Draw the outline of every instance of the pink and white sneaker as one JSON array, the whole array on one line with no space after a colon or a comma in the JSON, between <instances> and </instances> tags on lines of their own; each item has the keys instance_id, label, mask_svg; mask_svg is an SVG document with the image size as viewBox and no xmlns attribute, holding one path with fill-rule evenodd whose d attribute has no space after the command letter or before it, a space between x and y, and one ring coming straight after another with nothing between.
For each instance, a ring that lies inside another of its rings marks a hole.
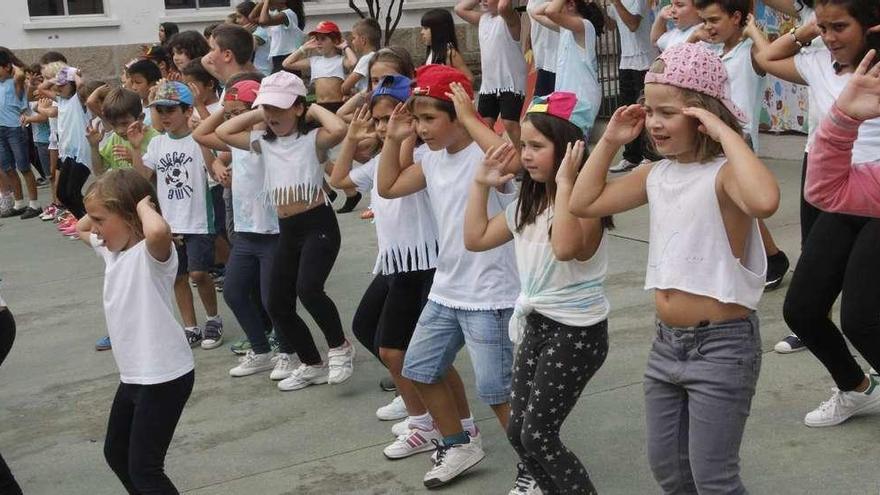
<instances>
[{"instance_id":1,"label":"pink and white sneaker","mask_svg":"<svg viewBox=\"0 0 880 495\"><path fill-rule=\"evenodd\" d=\"M434 445L431 440L442 441L443 435L435 428L427 431L417 428L411 428L406 435L401 435L391 444L383 450L384 455L390 459L401 459L419 453L434 450Z\"/></svg>"}]
</instances>

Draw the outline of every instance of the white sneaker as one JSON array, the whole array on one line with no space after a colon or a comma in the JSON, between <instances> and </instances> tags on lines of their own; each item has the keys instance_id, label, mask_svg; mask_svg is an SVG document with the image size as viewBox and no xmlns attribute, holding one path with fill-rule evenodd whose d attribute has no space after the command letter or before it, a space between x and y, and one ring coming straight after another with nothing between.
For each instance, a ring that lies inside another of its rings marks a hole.
<instances>
[{"instance_id":1,"label":"white sneaker","mask_svg":"<svg viewBox=\"0 0 880 495\"><path fill-rule=\"evenodd\" d=\"M436 448L431 440L441 441L443 437L441 433L435 428L429 431L422 430L418 428L414 428L409 430L407 435L401 435L391 444L383 450L384 455L390 459L401 459L418 453L430 451Z\"/></svg>"},{"instance_id":2,"label":"white sneaker","mask_svg":"<svg viewBox=\"0 0 880 495\"><path fill-rule=\"evenodd\" d=\"M483 448L481 431L477 427L476 431L476 435L471 436L469 432L468 433L471 443L477 445L481 449ZM437 450L431 456L432 462L436 462Z\"/></svg>"},{"instance_id":3,"label":"white sneaker","mask_svg":"<svg viewBox=\"0 0 880 495\"><path fill-rule=\"evenodd\" d=\"M448 447L444 446L436 440L431 440L436 449L434 467L424 476L424 485L428 488L435 488L445 485L481 461L485 456L483 449L475 443L459 444Z\"/></svg>"},{"instance_id":4,"label":"white sneaker","mask_svg":"<svg viewBox=\"0 0 880 495\"><path fill-rule=\"evenodd\" d=\"M292 391L301 389L311 385L324 384L328 382L328 368L322 365L316 366L302 364L292 372L289 377L283 380L278 383L278 388L283 391Z\"/></svg>"},{"instance_id":5,"label":"white sneaker","mask_svg":"<svg viewBox=\"0 0 880 495\"><path fill-rule=\"evenodd\" d=\"M507 495L543 495L543 494L536 481L530 474L522 463L517 464L517 476L515 480L514 486Z\"/></svg>"},{"instance_id":6,"label":"white sneaker","mask_svg":"<svg viewBox=\"0 0 880 495\"><path fill-rule=\"evenodd\" d=\"M403 435L407 435L410 429L409 423L409 419L407 416L404 420L394 424L391 428L391 432L392 436L398 437Z\"/></svg>"},{"instance_id":7,"label":"white sneaker","mask_svg":"<svg viewBox=\"0 0 880 495\"><path fill-rule=\"evenodd\" d=\"M288 378L297 366L295 363L292 355L285 353L277 353L273 359L275 363L269 378L274 381L282 380Z\"/></svg>"},{"instance_id":8,"label":"white sneaker","mask_svg":"<svg viewBox=\"0 0 880 495\"><path fill-rule=\"evenodd\" d=\"M620 173L629 171L639 166L639 164L631 162L623 158L618 164L613 166L609 168L609 172L614 173Z\"/></svg>"},{"instance_id":9,"label":"white sneaker","mask_svg":"<svg viewBox=\"0 0 880 495\"><path fill-rule=\"evenodd\" d=\"M401 396L396 396L390 403L377 409L376 414L378 419L382 421L393 421L408 418L408 413L405 404Z\"/></svg>"},{"instance_id":10,"label":"white sneaker","mask_svg":"<svg viewBox=\"0 0 880 495\"><path fill-rule=\"evenodd\" d=\"M353 372L353 362L356 352L354 345L347 342L346 345L331 349L328 352L329 376L328 383L333 384L339 384L344 382L352 376Z\"/></svg>"},{"instance_id":11,"label":"white sneaker","mask_svg":"<svg viewBox=\"0 0 880 495\"><path fill-rule=\"evenodd\" d=\"M252 350L248 350L246 355L239 359L240 364L229 371L230 376L235 377L242 377L252 375L261 372L272 370L275 366L275 362L271 353L256 354Z\"/></svg>"},{"instance_id":12,"label":"white sneaker","mask_svg":"<svg viewBox=\"0 0 880 495\"><path fill-rule=\"evenodd\" d=\"M809 427L823 427L837 425L854 416L859 415L880 412L880 384L876 378L870 378L871 382L868 391L864 392L849 391L844 393L836 388L832 389L833 393L830 399L824 402L817 408L806 415L803 422Z\"/></svg>"}]
</instances>

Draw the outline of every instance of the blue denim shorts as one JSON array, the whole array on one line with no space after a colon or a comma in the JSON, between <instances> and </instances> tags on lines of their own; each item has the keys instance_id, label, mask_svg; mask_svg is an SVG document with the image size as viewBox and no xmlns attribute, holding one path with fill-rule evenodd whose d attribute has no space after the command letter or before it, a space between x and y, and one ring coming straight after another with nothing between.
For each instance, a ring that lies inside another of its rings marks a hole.
<instances>
[{"instance_id":1,"label":"blue denim shorts","mask_svg":"<svg viewBox=\"0 0 880 495\"><path fill-rule=\"evenodd\" d=\"M30 162L28 150L28 143L27 130L22 127L8 127L0 126L0 167L5 173L16 169L22 172L26 172L30 170Z\"/></svg>"},{"instance_id":2,"label":"blue denim shorts","mask_svg":"<svg viewBox=\"0 0 880 495\"><path fill-rule=\"evenodd\" d=\"M202 272L206 271L213 266L215 257L214 248L215 234L182 234L183 239L181 243L174 243L177 249L178 259L178 270L177 275L182 276L192 272Z\"/></svg>"},{"instance_id":3,"label":"blue denim shorts","mask_svg":"<svg viewBox=\"0 0 880 495\"><path fill-rule=\"evenodd\" d=\"M489 310L466 310L450 308L429 300L422 311L405 356L403 376L419 383L437 383L453 363L458 352L463 346L467 348L475 373L478 397L489 405L500 404L508 401L511 385L513 345L508 336L508 324L513 309Z\"/></svg>"}]
</instances>

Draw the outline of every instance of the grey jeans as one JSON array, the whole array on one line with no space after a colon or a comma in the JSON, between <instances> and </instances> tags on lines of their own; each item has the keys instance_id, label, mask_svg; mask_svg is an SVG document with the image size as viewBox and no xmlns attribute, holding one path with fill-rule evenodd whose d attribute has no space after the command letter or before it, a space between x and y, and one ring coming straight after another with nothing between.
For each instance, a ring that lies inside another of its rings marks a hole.
<instances>
[{"instance_id":1,"label":"grey jeans","mask_svg":"<svg viewBox=\"0 0 880 495\"><path fill-rule=\"evenodd\" d=\"M674 328L657 321L655 339L649 357L644 381L647 424L647 446L649 462L655 478L665 494L715 494L734 495L747 493L740 478L739 450L761 366L761 344L758 317L753 313L743 319L690 328Z\"/></svg>"}]
</instances>

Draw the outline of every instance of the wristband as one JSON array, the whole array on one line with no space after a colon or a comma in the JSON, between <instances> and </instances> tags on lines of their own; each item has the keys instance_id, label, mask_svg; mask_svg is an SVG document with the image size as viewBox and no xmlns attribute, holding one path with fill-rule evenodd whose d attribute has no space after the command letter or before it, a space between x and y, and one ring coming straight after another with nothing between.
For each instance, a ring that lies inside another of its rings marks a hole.
<instances>
[{"instance_id":1,"label":"wristband","mask_svg":"<svg viewBox=\"0 0 880 495\"><path fill-rule=\"evenodd\" d=\"M803 42L803 43L797 38L796 33L797 27L793 27L789 32L790 36L791 34L792 39L799 49L810 46L812 42L811 41Z\"/></svg>"}]
</instances>

